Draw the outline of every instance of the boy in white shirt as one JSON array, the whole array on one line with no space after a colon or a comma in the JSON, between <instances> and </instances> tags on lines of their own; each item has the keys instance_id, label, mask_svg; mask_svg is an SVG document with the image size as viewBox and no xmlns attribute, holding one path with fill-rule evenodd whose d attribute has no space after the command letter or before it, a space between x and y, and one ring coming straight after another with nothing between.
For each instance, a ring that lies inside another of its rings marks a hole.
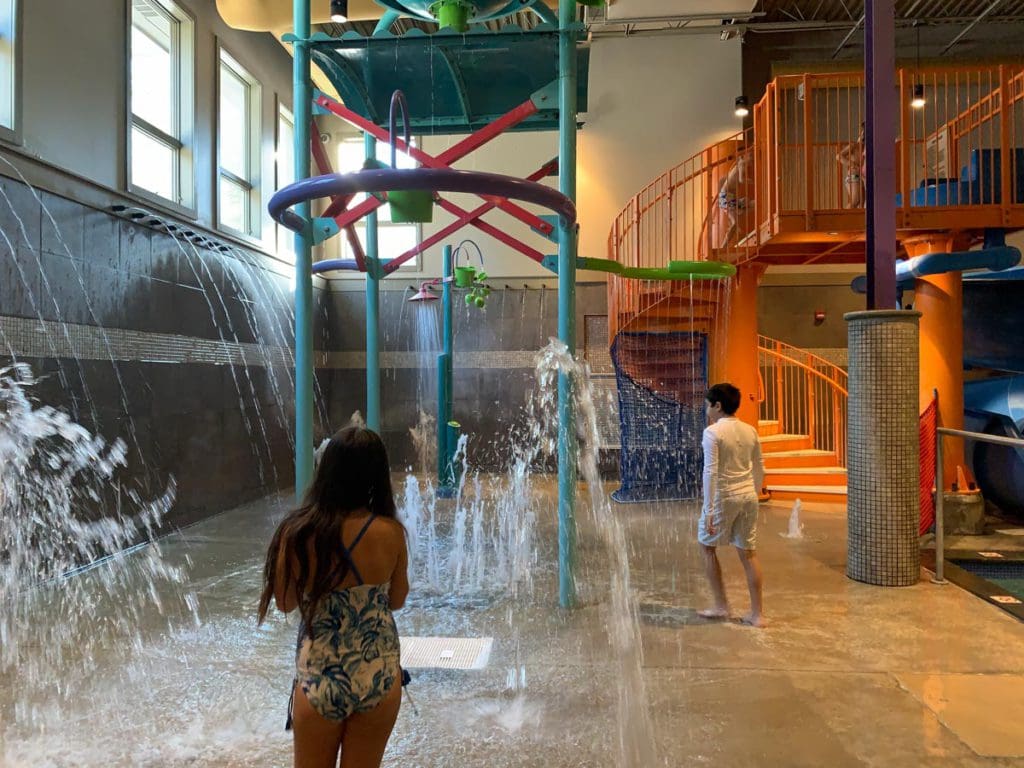
<instances>
[{"instance_id":1,"label":"boy in white shirt","mask_svg":"<svg viewBox=\"0 0 1024 768\"><path fill-rule=\"evenodd\" d=\"M706 394L706 413L710 426L704 430L702 442L704 455L703 485L704 497L698 532L714 606L698 613L701 617L712 619L728 618L730 614L716 548L731 543L736 549L745 571L751 600L751 611L741 621L757 628L765 626L762 601L762 573L756 550L756 528L759 493L764 481L764 470L757 430L734 417L741 401L740 391L731 384L723 383L712 386Z\"/></svg>"}]
</instances>

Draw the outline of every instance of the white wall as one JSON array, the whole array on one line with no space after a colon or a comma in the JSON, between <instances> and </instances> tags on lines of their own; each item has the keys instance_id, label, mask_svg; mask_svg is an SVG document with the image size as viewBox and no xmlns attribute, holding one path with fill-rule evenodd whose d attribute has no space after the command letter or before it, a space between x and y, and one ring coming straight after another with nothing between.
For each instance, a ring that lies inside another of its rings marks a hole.
<instances>
[{"instance_id":1,"label":"white wall","mask_svg":"<svg viewBox=\"0 0 1024 768\"><path fill-rule=\"evenodd\" d=\"M607 258L607 236L614 218L636 192L666 170L741 127L733 114L733 100L740 92L741 74L740 43L736 40L721 42L716 35L703 36L602 38L593 42L590 67L589 108L579 138L578 179L578 206L581 229L580 256ZM454 167L526 177L559 152L557 132L504 134L466 158ZM483 247L487 274L496 278L552 277L551 273L472 227L457 232L453 239L472 238ZM556 244L530 232L524 225L497 210L486 214L486 220L516 236L546 255L558 252ZM441 249L439 245L425 254L423 275L439 275ZM435 155L462 137L424 137L424 148ZM452 221L448 214L435 208L435 222L422 228L425 237ZM471 196L449 196L467 210L481 202ZM344 131L339 121L328 119L322 127L335 134ZM580 280L603 279L603 273L580 273ZM557 187L557 178L547 182Z\"/></svg>"},{"instance_id":2,"label":"white wall","mask_svg":"<svg viewBox=\"0 0 1024 768\"><path fill-rule=\"evenodd\" d=\"M590 103L586 125L580 136L579 191L578 199L581 227L580 255L605 258L609 231L613 220L633 195L663 172L743 127L733 113L734 100L741 92L741 47L738 39L723 42L713 35L597 39L591 52Z\"/></svg>"}]
</instances>

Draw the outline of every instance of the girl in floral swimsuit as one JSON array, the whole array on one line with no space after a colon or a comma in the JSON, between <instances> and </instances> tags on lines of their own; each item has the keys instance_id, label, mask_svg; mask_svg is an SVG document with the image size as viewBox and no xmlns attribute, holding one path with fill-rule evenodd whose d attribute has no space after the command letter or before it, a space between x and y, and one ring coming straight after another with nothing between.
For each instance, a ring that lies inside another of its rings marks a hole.
<instances>
[{"instance_id":1,"label":"girl in floral swimsuit","mask_svg":"<svg viewBox=\"0 0 1024 768\"><path fill-rule=\"evenodd\" d=\"M294 765L298 768L335 768L341 753L341 768L378 768L400 707L401 676L399 642L392 611L402 607L408 592L405 532L397 519L385 446L377 434L361 427L349 427L336 434L325 447L316 474L301 507L283 518L268 549L258 619L264 620L272 599L284 614L299 608L301 617L296 657L296 671L287 727L294 727Z\"/></svg>"}]
</instances>

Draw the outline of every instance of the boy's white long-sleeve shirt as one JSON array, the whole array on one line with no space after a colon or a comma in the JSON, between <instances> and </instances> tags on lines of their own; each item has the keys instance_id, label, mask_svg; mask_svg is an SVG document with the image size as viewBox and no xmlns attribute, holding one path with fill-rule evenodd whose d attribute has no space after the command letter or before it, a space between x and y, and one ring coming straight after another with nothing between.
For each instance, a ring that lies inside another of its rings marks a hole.
<instances>
[{"instance_id":1,"label":"boy's white long-sleeve shirt","mask_svg":"<svg viewBox=\"0 0 1024 768\"><path fill-rule=\"evenodd\" d=\"M764 466L757 431L749 425L733 417L724 417L704 430L702 441L704 456L703 485L705 509L709 509L719 499L758 496L764 482Z\"/></svg>"}]
</instances>

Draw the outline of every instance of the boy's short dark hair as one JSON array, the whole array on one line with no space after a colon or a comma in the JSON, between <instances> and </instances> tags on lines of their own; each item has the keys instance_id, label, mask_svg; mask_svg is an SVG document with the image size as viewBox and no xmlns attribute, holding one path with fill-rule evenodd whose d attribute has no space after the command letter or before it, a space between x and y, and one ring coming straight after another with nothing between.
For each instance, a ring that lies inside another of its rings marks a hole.
<instances>
[{"instance_id":1,"label":"boy's short dark hair","mask_svg":"<svg viewBox=\"0 0 1024 768\"><path fill-rule=\"evenodd\" d=\"M741 394L739 389L733 385L728 383L720 383L713 386L707 391L706 400L713 405L720 404L723 412L727 415L733 415L739 408L741 401Z\"/></svg>"}]
</instances>

